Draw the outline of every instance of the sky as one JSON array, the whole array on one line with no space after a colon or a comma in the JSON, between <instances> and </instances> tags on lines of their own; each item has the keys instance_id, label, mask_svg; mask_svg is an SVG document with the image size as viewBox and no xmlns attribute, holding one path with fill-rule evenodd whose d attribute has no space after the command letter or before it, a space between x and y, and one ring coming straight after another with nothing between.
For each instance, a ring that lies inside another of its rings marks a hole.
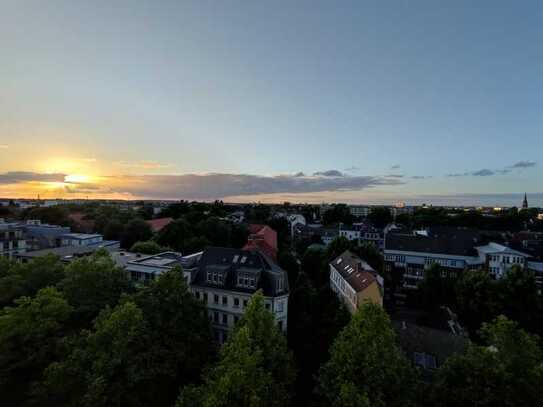
<instances>
[{"instance_id":1,"label":"sky","mask_svg":"<svg viewBox=\"0 0 543 407\"><path fill-rule=\"evenodd\" d=\"M539 1L294 1L56 1L0 0L0 197L60 198L183 199L274 202L423 203L466 205L519 205L525 191L532 205L543 206L542 166L543 136L543 3Z\"/></svg>"}]
</instances>

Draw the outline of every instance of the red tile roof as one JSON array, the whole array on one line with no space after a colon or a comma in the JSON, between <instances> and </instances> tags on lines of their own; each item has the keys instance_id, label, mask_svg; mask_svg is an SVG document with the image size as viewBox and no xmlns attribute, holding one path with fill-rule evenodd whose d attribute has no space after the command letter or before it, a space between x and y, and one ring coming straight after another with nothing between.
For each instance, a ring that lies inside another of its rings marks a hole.
<instances>
[{"instance_id":1,"label":"red tile roof","mask_svg":"<svg viewBox=\"0 0 543 407\"><path fill-rule=\"evenodd\" d=\"M167 218L159 218L145 221L150 226L152 231L154 232L158 232L174 220L170 217L165 217Z\"/></svg>"},{"instance_id":2,"label":"red tile roof","mask_svg":"<svg viewBox=\"0 0 543 407\"><path fill-rule=\"evenodd\" d=\"M277 232L267 225L255 224L249 224L249 230L250 234L247 243L244 247L245 250L260 250L269 257L276 260L278 248L277 247Z\"/></svg>"}]
</instances>

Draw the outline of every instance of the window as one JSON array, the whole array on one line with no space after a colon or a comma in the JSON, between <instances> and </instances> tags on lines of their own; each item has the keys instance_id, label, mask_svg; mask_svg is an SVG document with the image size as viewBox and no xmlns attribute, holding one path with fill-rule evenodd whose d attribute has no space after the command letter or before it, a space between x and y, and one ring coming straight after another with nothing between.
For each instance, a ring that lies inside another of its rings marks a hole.
<instances>
[{"instance_id":1,"label":"window","mask_svg":"<svg viewBox=\"0 0 543 407\"><path fill-rule=\"evenodd\" d=\"M278 321L278 326L281 331L283 330L283 321Z\"/></svg>"},{"instance_id":2,"label":"window","mask_svg":"<svg viewBox=\"0 0 543 407\"><path fill-rule=\"evenodd\" d=\"M216 293L214 296L214 304L218 304L219 302L219 297Z\"/></svg>"},{"instance_id":3,"label":"window","mask_svg":"<svg viewBox=\"0 0 543 407\"><path fill-rule=\"evenodd\" d=\"M271 304L267 303L265 305L266 310L270 310L270 305Z\"/></svg>"},{"instance_id":4,"label":"window","mask_svg":"<svg viewBox=\"0 0 543 407\"><path fill-rule=\"evenodd\" d=\"M215 311L213 314L213 319L214 323L219 323L219 313Z\"/></svg>"},{"instance_id":5,"label":"window","mask_svg":"<svg viewBox=\"0 0 543 407\"><path fill-rule=\"evenodd\" d=\"M279 312L283 312L283 303L282 301L278 301L276 305L276 311Z\"/></svg>"},{"instance_id":6,"label":"window","mask_svg":"<svg viewBox=\"0 0 543 407\"><path fill-rule=\"evenodd\" d=\"M203 299L206 304L208 301L208 294L206 293L203 294Z\"/></svg>"},{"instance_id":7,"label":"window","mask_svg":"<svg viewBox=\"0 0 543 407\"><path fill-rule=\"evenodd\" d=\"M228 323L228 315L224 313L222 315L222 323L223 325L227 325Z\"/></svg>"},{"instance_id":8,"label":"window","mask_svg":"<svg viewBox=\"0 0 543 407\"><path fill-rule=\"evenodd\" d=\"M208 271L206 275L206 278L207 282L212 282L212 272Z\"/></svg>"},{"instance_id":9,"label":"window","mask_svg":"<svg viewBox=\"0 0 543 407\"><path fill-rule=\"evenodd\" d=\"M248 300L243 300L243 306L244 308L247 307L248 303Z\"/></svg>"},{"instance_id":10,"label":"window","mask_svg":"<svg viewBox=\"0 0 543 407\"><path fill-rule=\"evenodd\" d=\"M223 305L227 305L228 303L228 298L227 296L223 296L222 299L222 303Z\"/></svg>"},{"instance_id":11,"label":"window","mask_svg":"<svg viewBox=\"0 0 543 407\"><path fill-rule=\"evenodd\" d=\"M198 291L195 292L195 297L198 299L200 299L200 292Z\"/></svg>"},{"instance_id":12,"label":"window","mask_svg":"<svg viewBox=\"0 0 543 407\"><path fill-rule=\"evenodd\" d=\"M234 321L235 325L239 320L239 317L238 316L234 316Z\"/></svg>"}]
</instances>

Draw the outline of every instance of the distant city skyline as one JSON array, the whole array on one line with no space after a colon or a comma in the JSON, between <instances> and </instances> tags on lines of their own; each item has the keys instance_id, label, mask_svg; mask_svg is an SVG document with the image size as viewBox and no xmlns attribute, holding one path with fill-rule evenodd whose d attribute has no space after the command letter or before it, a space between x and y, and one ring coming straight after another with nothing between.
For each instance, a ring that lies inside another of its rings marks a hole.
<instances>
[{"instance_id":1,"label":"distant city skyline","mask_svg":"<svg viewBox=\"0 0 543 407\"><path fill-rule=\"evenodd\" d=\"M180 199L279 202L330 202L392 204L401 200L409 204L519 206L526 191L530 206L543 206L543 189L541 180L543 65L543 4L532 0L518 4L504 1L412 2L313 1L260 3L250 2L163 1L75 2L60 0L53 3L4 1L0 26L0 198L50 198Z\"/></svg>"}]
</instances>

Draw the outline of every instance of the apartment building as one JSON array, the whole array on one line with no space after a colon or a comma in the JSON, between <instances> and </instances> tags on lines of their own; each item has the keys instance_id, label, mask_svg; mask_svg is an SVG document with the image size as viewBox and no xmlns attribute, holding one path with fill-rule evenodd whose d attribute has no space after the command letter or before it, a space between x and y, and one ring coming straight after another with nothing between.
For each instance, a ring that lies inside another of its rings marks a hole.
<instances>
[{"instance_id":1,"label":"apartment building","mask_svg":"<svg viewBox=\"0 0 543 407\"><path fill-rule=\"evenodd\" d=\"M390 233L386 235L384 252L385 268L388 272L400 275L403 288L414 289L425 276L425 271L435 264L440 264L442 276L457 277L464 269L485 269L495 278L499 279L515 264L525 268L530 255L514 249L502 244L490 241L489 237L476 230L461 228L435 228L427 230L408 233Z\"/></svg>"},{"instance_id":2,"label":"apartment building","mask_svg":"<svg viewBox=\"0 0 543 407\"><path fill-rule=\"evenodd\" d=\"M337 294L339 299L344 303L349 311L353 314L364 302L372 302L381 305L383 304L384 280L366 262L348 250L329 263L330 276L330 288Z\"/></svg>"},{"instance_id":3,"label":"apartment building","mask_svg":"<svg viewBox=\"0 0 543 407\"><path fill-rule=\"evenodd\" d=\"M0 255L11 258L26 251L26 242L22 227L17 223L6 222L2 219L0 219Z\"/></svg>"}]
</instances>

